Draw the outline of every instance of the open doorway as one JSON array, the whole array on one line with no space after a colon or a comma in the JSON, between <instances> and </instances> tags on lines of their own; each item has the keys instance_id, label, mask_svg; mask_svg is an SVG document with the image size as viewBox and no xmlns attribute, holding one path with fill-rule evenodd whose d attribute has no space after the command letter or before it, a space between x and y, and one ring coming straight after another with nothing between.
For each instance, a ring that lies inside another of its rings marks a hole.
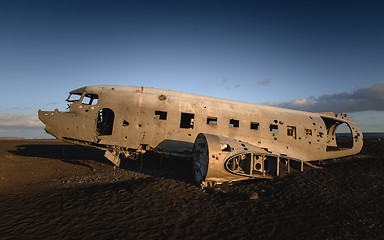
<instances>
[{"instance_id":1,"label":"open doorway","mask_svg":"<svg viewBox=\"0 0 384 240\"><path fill-rule=\"evenodd\" d=\"M112 135L113 126L114 120L114 113L111 109L107 108L103 108L99 110L97 124L97 132L100 136L107 135Z\"/></svg>"}]
</instances>

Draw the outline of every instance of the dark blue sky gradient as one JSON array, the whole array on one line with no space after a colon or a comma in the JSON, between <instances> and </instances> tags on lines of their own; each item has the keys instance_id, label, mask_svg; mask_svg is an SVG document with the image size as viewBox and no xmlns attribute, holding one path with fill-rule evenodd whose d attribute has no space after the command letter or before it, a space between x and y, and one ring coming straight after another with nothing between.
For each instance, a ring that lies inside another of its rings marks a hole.
<instances>
[{"instance_id":1,"label":"dark blue sky gradient","mask_svg":"<svg viewBox=\"0 0 384 240\"><path fill-rule=\"evenodd\" d=\"M81 1L0 1L0 79L3 86L0 91L0 113L15 114L36 114L37 109L64 108L67 91L86 85L104 84L133 85L170 89L256 103L273 102L287 102L298 99L343 93L351 93L362 88L369 88L384 80L384 4L379 1L157 1Z\"/></svg>"}]
</instances>

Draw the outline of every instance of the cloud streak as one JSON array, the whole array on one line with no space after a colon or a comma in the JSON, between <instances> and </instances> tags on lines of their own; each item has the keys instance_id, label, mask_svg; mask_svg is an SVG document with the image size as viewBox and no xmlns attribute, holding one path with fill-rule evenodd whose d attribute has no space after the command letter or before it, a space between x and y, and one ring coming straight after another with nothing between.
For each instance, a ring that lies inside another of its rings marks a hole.
<instances>
[{"instance_id":1,"label":"cloud streak","mask_svg":"<svg viewBox=\"0 0 384 240\"><path fill-rule=\"evenodd\" d=\"M296 99L292 101L288 102L268 102L264 104L268 105L287 108L307 111L318 112L327 112L331 111L337 113L343 112L348 113L366 111L384 111L384 80L370 87L358 89L351 93L340 93L328 95L323 95L319 97L312 97L300 99Z\"/></svg>"},{"instance_id":2,"label":"cloud streak","mask_svg":"<svg viewBox=\"0 0 384 240\"><path fill-rule=\"evenodd\" d=\"M260 81L258 81L258 83L259 85L264 86L266 87L270 85L272 81L272 80L268 78Z\"/></svg>"},{"instance_id":3,"label":"cloud streak","mask_svg":"<svg viewBox=\"0 0 384 240\"><path fill-rule=\"evenodd\" d=\"M37 115L32 115L16 114L0 113L0 127L3 128L25 127L40 127L44 126L42 122L38 119Z\"/></svg>"}]
</instances>

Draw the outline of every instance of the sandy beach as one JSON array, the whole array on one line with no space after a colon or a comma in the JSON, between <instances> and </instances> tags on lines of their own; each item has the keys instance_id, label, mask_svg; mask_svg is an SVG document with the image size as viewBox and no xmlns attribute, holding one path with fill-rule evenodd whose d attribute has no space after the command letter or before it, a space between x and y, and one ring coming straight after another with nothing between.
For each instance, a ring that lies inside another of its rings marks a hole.
<instances>
[{"instance_id":1,"label":"sandy beach","mask_svg":"<svg viewBox=\"0 0 384 240\"><path fill-rule=\"evenodd\" d=\"M123 162L121 168L114 169L112 164L103 157L103 152L95 149L72 145L55 140L0 140L0 239L384 239L384 139L372 138L364 138L364 147L360 154L346 158L321 162L322 169L316 169L295 173L272 180L255 180L223 185L212 189L203 190L192 182L192 170L190 161L178 159L162 159L155 155L146 156L141 160ZM257 194L258 199L252 199Z\"/></svg>"}]
</instances>

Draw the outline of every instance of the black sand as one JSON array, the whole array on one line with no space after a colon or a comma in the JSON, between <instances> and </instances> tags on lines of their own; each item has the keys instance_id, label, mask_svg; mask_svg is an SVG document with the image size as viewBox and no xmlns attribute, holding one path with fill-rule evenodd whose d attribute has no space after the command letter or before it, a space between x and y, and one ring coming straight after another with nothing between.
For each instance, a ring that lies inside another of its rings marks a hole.
<instances>
[{"instance_id":1,"label":"black sand","mask_svg":"<svg viewBox=\"0 0 384 240\"><path fill-rule=\"evenodd\" d=\"M384 142L376 138L370 138L365 140L362 153L345 159L323 162L324 169L291 174L274 180L257 180L222 186L204 191L192 183L190 163L176 159L160 159L150 156L138 161L125 163L121 169L114 170L112 164L105 160L101 151L67 144L52 140L0 140L0 239L384 239ZM255 193L259 196L259 200L250 200L249 196Z\"/></svg>"}]
</instances>

